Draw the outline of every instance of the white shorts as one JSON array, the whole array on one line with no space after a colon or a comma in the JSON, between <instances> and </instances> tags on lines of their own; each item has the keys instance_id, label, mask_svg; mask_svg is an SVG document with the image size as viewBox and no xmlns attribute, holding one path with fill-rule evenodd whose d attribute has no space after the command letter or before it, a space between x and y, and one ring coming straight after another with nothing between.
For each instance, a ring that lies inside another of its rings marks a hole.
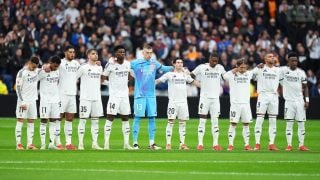
<instances>
[{"instance_id":1,"label":"white shorts","mask_svg":"<svg viewBox=\"0 0 320 180\"><path fill-rule=\"evenodd\" d=\"M248 123L252 122L252 117L251 108L249 103L245 104L231 104L230 111L230 122L234 123L238 123L241 118L241 123Z\"/></svg>"},{"instance_id":2,"label":"white shorts","mask_svg":"<svg viewBox=\"0 0 320 180\"><path fill-rule=\"evenodd\" d=\"M23 103L27 105L27 109L26 110L22 110L20 107L21 104L22 106L22 102L21 101L17 101L16 112L16 118L27 119L37 119L37 108L36 101L32 102L27 102Z\"/></svg>"},{"instance_id":3,"label":"white shorts","mask_svg":"<svg viewBox=\"0 0 320 180\"><path fill-rule=\"evenodd\" d=\"M259 95L258 98L256 108L256 113L259 114L265 114L266 112L270 115L278 115L279 102L278 95L272 94L262 94L264 95Z\"/></svg>"},{"instance_id":4,"label":"white shorts","mask_svg":"<svg viewBox=\"0 0 320 180\"><path fill-rule=\"evenodd\" d=\"M304 103L305 104L303 100L299 101L285 101L284 119L290 120L305 121L306 121L306 111L304 107Z\"/></svg>"},{"instance_id":5,"label":"white shorts","mask_svg":"<svg viewBox=\"0 0 320 180\"><path fill-rule=\"evenodd\" d=\"M60 110L59 103L52 103L40 102L39 111L41 120L42 119L59 119L60 117Z\"/></svg>"},{"instance_id":6,"label":"white shorts","mask_svg":"<svg viewBox=\"0 0 320 180\"><path fill-rule=\"evenodd\" d=\"M77 111L76 100L76 96L72 95L68 95L60 94L60 113L76 113Z\"/></svg>"},{"instance_id":7,"label":"white shorts","mask_svg":"<svg viewBox=\"0 0 320 180\"><path fill-rule=\"evenodd\" d=\"M80 100L79 113L79 117L82 118L96 117L100 117L103 116L103 110L102 101L100 100L95 101L87 100Z\"/></svg>"},{"instance_id":8,"label":"white shorts","mask_svg":"<svg viewBox=\"0 0 320 180\"><path fill-rule=\"evenodd\" d=\"M131 114L131 109L129 99L129 97L109 97L109 98L106 109L107 110L107 114L114 115L120 114L123 115L127 115Z\"/></svg>"},{"instance_id":9,"label":"white shorts","mask_svg":"<svg viewBox=\"0 0 320 180\"><path fill-rule=\"evenodd\" d=\"M207 115L210 110L210 113L211 117L219 117L220 113L220 102L219 98L210 98L202 97L201 95L199 102L198 110L198 114L203 115Z\"/></svg>"},{"instance_id":10,"label":"white shorts","mask_svg":"<svg viewBox=\"0 0 320 180\"><path fill-rule=\"evenodd\" d=\"M180 120L189 120L189 115L188 106L187 102L171 102L170 99L168 105L167 109L167 113L168 119L174 119L178 118Z\"/></svg>"}]
</instances>

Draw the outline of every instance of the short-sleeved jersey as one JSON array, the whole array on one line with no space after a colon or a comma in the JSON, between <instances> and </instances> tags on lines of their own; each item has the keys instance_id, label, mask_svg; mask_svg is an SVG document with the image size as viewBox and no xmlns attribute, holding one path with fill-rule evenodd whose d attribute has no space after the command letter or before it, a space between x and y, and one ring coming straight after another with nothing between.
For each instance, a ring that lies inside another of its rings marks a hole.
<instances>
[{"instance_id":1,"label":"short-sleeved jersey","mask_svg":"<svg viewBox=\"0 0 320 180\"><path fill-rule=\"evenodd\" d=\"M238 72L234 74L232 71L229 71L223 75L223 78L229 82L230 92L230 102L233 103L250 103L250 81L252 78L252 72L250 71L246 71L246 72L242 74Z\"/></svg>"},{"instance_id":2,"label":"short-sleeved jersey","mask_svg":"<svg viewBox=\"0 0 320 180\"><path fill-rule=\"evenodd\" d=\"M280 81L282 86L283 86L283 96L286 101L297 101L303 99L303 92L302 94L303 89L302 84L307 84L306 75L304 71L298 68L294 70L292 70L288 67L285 67L281 69L281 77Z\"/></svg>"},{"instance_id":3,"label":"short-sleeved jersey","mask_svg":"<svg viewBox=\"0 0 320 180\"><path fill-rule=\"evenodd\" d=\"M155 97L155 80L156 72L159 71L167 72L172 70L174 68L171 66L165 66L160 64L157 60L153 59L148 60L142 59L137 59L131 62L131 68L133 71L135 77L134 96L135 98L142 97Z\"/></svg>"},{"instance_id":4,"label":"short-sleeved jersey","mask_svg":"<svg viewBox=\"0 0 320 180\"><path fill-rule=\"evenodd\" d=\"M80 78L80 100L101 100L101 89L100 91L101 86L101 82L102 66L86 64L85 64L81 66L80 67L77 73L77 78Z\"/></svg>"},{"instance_id":5,"label":"short-sleeved jersey","mask_svg":"<svg viewBox=\"0 0 320 180\"><path fill-rule=\"evenodd\" d=\"M191 76L186 74L183 72L177 73L179 72L168 72L162 76L158 79L159 81L164 82L168 81L168 90L169 100L175 102L186 102L187 100L187 83L190 83L194 81L191 77Z\"/></svg>"},{"instance_id":6,"label":"short-sleeved jersey","mask_svg":"<svg viewBox=\"0 0 320 180\"><path fill-rule=\"evenodd\" d=\"M38 98L38 89L37 91L38 76L40 69L37 69L33 71L31 71L26 68L22 68L18 73L16 79L16 92L18 97L18 101L28 102L32 102L37 100Z\"/></svg>"},{"instance_id":7,"label":"short-sleeved jersey","mask_svg":"<svg viewBox=\"0 0 320 180\"><path fill-rule=\"evenodd\" d=\"M219 64L218 63L215 67L211 67L208 62L205 64L199 65L197 68L192 71L193 74L198 77L201 83L201 89L200 96L210 98L218 98L220 94L220 89L221 85L222 75L226 72L223 66Z\"/></svg>"},{"instance_id":8,"label":"short-sleeved jersey","mask_svg":"<svg viewBox=\"0 0 320 180\"><path fill-rule=\"evenodd\" d=\"M69 95L76 95L77 93L77 72L80 66L79 62L75 60L67 61L69 60L63 59L62 58L59 68L60 75L59 82L59 86L60 94Z\"/></svg>"},{"instance_id":9,"label":"short-sleeved jersey","mask_svg":"<svg viewBox=\"0 0 320 180\"><path fill-rule=\"evenodd\" d=\"M59 70L48 72L43 71L45 70L41 70L39 74L40 88L40 101L46 103L59 103L60 100L59 95L58 82L59 84Z\"/></svg>"},{"instance_id":10,"label":"short-sleeved jersey","mask_svg":"<svg viewBox=\"0 0 320 180\"><path fill-rule=\"evenodd\" d=\"M130 64L128 61L124 61L123 64L115 63L110 63L106 65L104 71L102 75L107 76L108 76L109 84L109 96L116 97L127 97L129 93L128 86L128 77L130 70Z\"/></svg>"},{"instance_id":11,"label":"short-sleeved jersey","mask_svg":"<svg viewBox=\"0 0 320 180\"><path fill-rule=\"evenodd\" d=\"M271 68L265 65L263 68L259 68L257 67L252 71L253 73L253 75L257 81L257 91L259 94L268 93L277 94L277 90L278 90L281 73L280 68L276 67L271 67Z\"/></svg>"}]
</instances>

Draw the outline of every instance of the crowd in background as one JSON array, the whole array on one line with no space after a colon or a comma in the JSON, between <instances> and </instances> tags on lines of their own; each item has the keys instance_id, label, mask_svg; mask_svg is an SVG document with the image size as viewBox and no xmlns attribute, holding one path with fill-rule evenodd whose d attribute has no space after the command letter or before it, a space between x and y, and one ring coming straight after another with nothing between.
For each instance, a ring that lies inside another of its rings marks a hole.
<instances>
[{"instance_id":1,"label":"crowd in background","mask_svg":"<svg viewBox=\"0 0 320 180\"><path fill-rule=\"evenodd\" d=\"M250 68L254 68L257 64L261 63L266 52L272 52L277 56L277 65L286 65L286 54L291 51L296 51L299 56L299 65L307 74L311 96L319 96L320 84L320 1L316 0L165 0L36 0L0 0L0 94L6 94L2 89L6 86L9 93L13 93L16 75L31 55L38 55L43 63L48 62L49 57L57 54L63 56L63 48L68 45L74 46L76 50L76 56L80 63L86 62L85 52L89 48L94 48L98 50L100 59L103 66L107 63L113 52L113 47L120 45L126 46L127 52L126 59L129 61L142 56L141 49L145 43L152 44L154 51L154 55L163 64L170 65L173 58L182 57L186 67L191 71L199 64L207 62L210 53L217 52L220 56L220 62L228 71L235 66L235 60L240 57L245 57L249 62ZM228 94L228 85L223 83L221 94ZM158 90L166 89L166 85L159 85ZM189 94L198 94L196 90Z\"/></svg>"}]
</instances>

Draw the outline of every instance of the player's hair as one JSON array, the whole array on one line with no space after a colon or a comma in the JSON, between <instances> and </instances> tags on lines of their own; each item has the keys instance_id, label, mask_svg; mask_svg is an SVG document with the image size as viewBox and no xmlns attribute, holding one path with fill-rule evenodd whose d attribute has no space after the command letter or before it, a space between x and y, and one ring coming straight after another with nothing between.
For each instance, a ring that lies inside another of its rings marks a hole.
<instances>
[{"instance_id":1,"label":"player's hair","mask_svg":"<svg viewBox=\"0 0 320 180\"><path fill-rule=\"evenodd\" d=\"M297 53L295 52L289 52L287 57L288 57L289 60L291 57L298 57Z\"/></svg>"},{"instance_id":2,"label":"player's hair","mask_svg":"<svg viewBox=\"0 0 320 180\"><path fill-rule=\"evenodd\" d=\"M144 49L153 49L151 45L147 44L148 45L144 45L143 48Z\"/></svg>"},{"instance_id":3,"label":"player's hair","mask_svg":"<svg viewBox=\"0 0 320 180\"><path fill-rule=\"evenodd\" d=\"M238 67L243 64L248 64L248 61L244 58L239 58L241 59L237 59L236 62L237 67Z\"/></svg>"},{"instance_id":4,"label":"player's hair","mask_svg":"<svg viewBox=\"0 0 320 180\"><path fill-rule=\"evenodd\" d=\"M74 47L70 45L69 45L64 48L64 52L70 51L68 50L70 49L74 49Z\"/></svg>"},{"instance_id":5,"label":"player's hair","mask_svg":"<svg viewBox=\"0 0 320 180\"><path fill-rule=\"evenodd\" d=\"M50 57L50 60L48 60L52 63L59 64L61 64L61 60L59 56L54 56Z\"/></svg>"},{"instance_id":6,"label":"player's hair","mask_svg":"<svg viewBox=\"0 0 320 180\"><path fill-rule=\"evenodd\" d=\"M118 51L120 49L125 49L125 47L121 45L117 45L119 46L115 46L114 49L114 53Z\"/></svg>"},{"instance_id":7,"label":"player's hair","mask_svg":"<svg viewBox=\"0 0 320 180\"><path fill-rule=\"evenodd\" d=\"M39 64L40 60L38 57L34 56L33 55L30 59L30 63L31 62L37 65Z\"/></svg>"},{"instance_id":8,"label":"player's hair","mask_svg":"<svg viewBox=\"0 0 320 180\"><path fill-rule=\"evenodd\" d=\"M87 50L86 53L87 56L93 51L97 52L98 51L92 48L91 48Z\"/></svg>"},{"instance_id":9,"label":"player's hair","mask_svg":"<svg viewBox=\"0 0 320 180\"><path fill-rule=\"evenodd\" d=\"M174 64L175 64L177 60L182 60L183 62L183 59L179 57L175 58L172 60L173 65Z\"/></svg>"},{"instance_id":10,"label":"player's hair","mask_svg":"<svg viewBox=\"0 0 320 180\"><path fill-rule=\"evenodd\" d=\"M218 53L214 52L212 53L211 53L209 57L210 59L214 57L217 57L219 60L219 56Z\"/></svg>"}]
</instances>

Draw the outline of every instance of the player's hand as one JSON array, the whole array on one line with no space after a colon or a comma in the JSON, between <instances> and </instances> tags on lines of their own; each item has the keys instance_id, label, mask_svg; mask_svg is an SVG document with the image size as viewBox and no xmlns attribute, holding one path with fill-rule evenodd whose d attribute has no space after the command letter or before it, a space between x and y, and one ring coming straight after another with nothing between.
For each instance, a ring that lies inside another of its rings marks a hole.
<instances>
[{"instance_id":1,"label":"player's hand","mask_svg":"<svg viewBox=\"0 0 320 180\"><path fill-rule=\"evenodd\" d=\"M309 106L309 102L305 102L304 106L306 110Z\"/></svg>"},{"instance_id":2,"label":"player's hand","mask_svg":"<svg viewBox=\"0 0 320 180\"><path fill-rule=\"evenodd\" d=\"M190 72L188 68L186 67L185 67L182 69L184 70L182 71L188 75L190 75Z\"/></svg>"},{"instance_id":3,"label":"player's hand","mask_svg":"<svg viewBox=\"0 0 320 180\"><path fill-rule=\"evenodd\" d=\"M237 68L233 68L232 71L233 74L235 74L239 71L238 70Z\"/></svg>"},{"instance_id":4,"label":"player's hand","mask_svg":"<svg viewBox=\"0 0 320 180\"><path fill-rule=\"evenodd\" d=\"M27 110L27 105L26 104L22 104L21 106L20 104L20 108L23 110Z\"/></svg>"},{"instance_id":5,"label":"player's hand","mask_svg":"<svg viewBox=\"0 0 320 180\"><path fill-rule=\"evenodd\" d=\"M43 70L47 73L51 71L50 66L50 64L44 64L42 67Z\"/></svg>"},{"instance_id":6,"label":"player's hand","mask_svg":"<svg viewBox=\"0 0 320 180\"><path fill-rule=\"evenodd\" d=\"M96 65L101 66L101 61L96 61Z\"/></svg>"},{"instance_id":7,"label":"player's hand","mask_svg":"<svg viewBox=\"0 0 320 180\"><path fill-rule=\"evenodd\" d=\"M117 61L117 58L113 57L111 57L110 59L109 57L108 63L112 64L116 63L114 62Z\"/></svg>"},{"instance_id":8,"label":"player's hand","mask_svg":"<svg viewBox=\"0 0 320 180\"><path fill-rule=\"evenodd\" d=\"M265 64L261 63L256 66L261 69L262 67L263 69L264 65Z\"/></svg>"}]
</instances>

